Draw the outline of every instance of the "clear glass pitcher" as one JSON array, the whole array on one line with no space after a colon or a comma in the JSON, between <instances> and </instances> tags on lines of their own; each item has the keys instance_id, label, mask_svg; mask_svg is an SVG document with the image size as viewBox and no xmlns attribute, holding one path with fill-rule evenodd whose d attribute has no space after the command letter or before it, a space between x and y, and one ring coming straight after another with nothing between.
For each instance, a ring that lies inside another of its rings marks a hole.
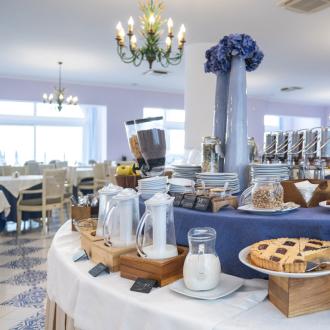
<instances>
[{"instance_id":1,"label":"clear glass pitcher","mask_svg":"<svg viewBox=\"0 0 330 330\"><path fill-rule=\"evenodd\" d=\"M109 184L98 191L99 197L99 207L98 220L96 234L98 236L104 236L103 229L106 216L109 211L111 203L113 197L117 195L124 188L111 184L112 183Z\"/></svg>"},{"instance_id":2,"label":"clear glass pitcher","mask_svg":"<svg viewBox=\"0 0 330 330\"><path fill-rule=\"evenodd\" d=\"M185 260L183 271L184 282L187 288L195 291L210 290L214 288L219 284L221 269L220 261L215 250L216 232L213 228L207 227L201 227L197 228L193 228L188 232L189 252Z\"/></svg>"},{"instance_id":3,"label":"clear glass pitcher","mask_svg":"<svg viewBox=\"0 0 330 330\"><path fill-rule=\"evenodd\" d=\"M112 198L112 200L109 211L108 211L104 225L104 239L107 244L113 247L126 247L135 246L135 235L139 219L139 195L134 189L123 189L122 191Z\"/></svg>"},{"instance_id":4,"label":"clear glass pitcher","mask_svg":"<svg viewBox=\"0 0 330 330\"><path fill-rule=\"evenodd\" d=\"M140 256L145 258L156 259L164 259L174 257L178 255L178 250L177 250L174 224L173 205L174 198L164 193L156 193L153 197L145 201L146 210L138 225L136 240L137 249Z\"/></svg>"}]
</instances>

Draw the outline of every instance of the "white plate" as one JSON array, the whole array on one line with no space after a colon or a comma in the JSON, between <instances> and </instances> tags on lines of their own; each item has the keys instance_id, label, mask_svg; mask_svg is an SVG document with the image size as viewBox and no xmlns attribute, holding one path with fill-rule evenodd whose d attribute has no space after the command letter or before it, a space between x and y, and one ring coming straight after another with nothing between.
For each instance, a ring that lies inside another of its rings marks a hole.
<instances>
[{"instance_id":1,"label":"white plate","mask_svg":"<svg viewBox=\"0 0 330 330\"><path fill-rule=\"evenodd\" d=\"M242 263L248 267L265 274L279 277L296 278L310 278L322 276L330 275L330 270L316 271L314 271L306 273L291 273L274 271L266 269L261 268L256 266L251 263L250 262L249 258L248 258L251 246L248 246L239 252L239 259Z\"/></svg>"},{"instance_id":2,"label":"white plate","mask_svg":"<svg viewBox=\"0 0 330 330\"><path fill-rule=\"evenodd\" d=\"M281 214L285 213L290 212L299 208L300 208L300 205L297 205L291 208L281 209L264 209L254 208L252 204L249 204L245 205L238 207L238 210L256 214L271 214L269 215L277 214Z\"/></svg>"},{"instance_id":3,"label":"white plate","mask_svg":"<svg viewBox=\"0 0 330 330\"><path fill-rule=\"evenodd\" d=\"M183 279L177 281L171 284L169 287L171 290L177 293L193 298L205 300L213 300L221 298L226 296L234 292L240 288L244 284L244 280L238 277L233 276L222 273L221 272L219 285L214 289L206 291L193 291L188 289L185 285Z\"/></svg>"},{"instance_id":4,"label":"white plate","mask_svg":"<svg viewBox=\"0 0 330 330\"><path fill-rule=\"evenodd\" d=\"M330 205L326 205L326 201L323 201L319 203L319 206L330 209Z\"/></svg>"},{"instance_id":5,"label":"white plate","mask_svg":"<svg viewBox=\"0 0 330 330\"><path fill-rule=\"evenodd\" d=\"M181 186L190 186L188 187L194 186L195 182L192 180L181 178L172 178L174 179L169 179L169 181L170 185Z\"/></svg>"}]
</instances>

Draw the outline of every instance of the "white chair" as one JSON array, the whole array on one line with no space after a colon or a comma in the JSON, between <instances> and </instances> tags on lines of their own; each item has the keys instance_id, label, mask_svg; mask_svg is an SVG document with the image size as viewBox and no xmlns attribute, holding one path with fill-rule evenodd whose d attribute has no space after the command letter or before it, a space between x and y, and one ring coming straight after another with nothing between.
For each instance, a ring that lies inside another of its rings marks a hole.
<instances>
[{"instance_id":1,"label":"white chair","mask_svg":"<svg viewBox=\"0 0 330 330\"><path fill-rule=\"evenodd\" d=\"M95 193L96 192L107 184L111 182L112 174L112 169L111 165L112 164L104 162L106 163L101 163L95 164L93 168L94 178L94 185L93 189Z\"/></svg>"},{"instance_id":2,"label":"white chair","mask_svg":"<svg viewBox=\"0 0 330 330\"><path fill-rule=\"evenodd\" d=\"M61 223L64 223L64 188L66 173L66 169L56 169L54 170L45 170L43 176L42 189L34 190L25 190L20 192L19 197L17 203L17 233L19 234L21 230L22 212L41 212L42 216L41 220L42 220L44 231L47 231L46 225L47 211L48 213L55 208L60 208L60 217ZM24 196L28 195L37 194L41 194L41 198L24 199Z\"/></svg>"},{"instance_id":3,"label":"white chair","mask_svg":"<svg viewBox=\"0 0 330 330\"><path fill-rule=\"evenodd\" d=\"M39 163L38 163L35 161L27 161L24 165L25 170L25 174L28 175L40 175L41 173L41 169Z\"/></svg>"}]
</instances>

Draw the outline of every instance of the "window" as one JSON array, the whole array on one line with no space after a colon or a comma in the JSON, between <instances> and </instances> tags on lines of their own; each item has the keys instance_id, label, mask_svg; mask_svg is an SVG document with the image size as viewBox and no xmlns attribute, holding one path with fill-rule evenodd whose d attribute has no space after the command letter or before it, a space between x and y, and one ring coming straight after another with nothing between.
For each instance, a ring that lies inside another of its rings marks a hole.
<instances>
[{"instance_id":1,"label":"window","mask_svg":"<svg viewBox=\"0 0 330 330\"><path fill-rule=\"evenodd\" d=\"M69 164L82 163L87 161L92 158L98 161L105 160L106 147L104 144L104 132L106 129L106 107L98 106L64 106L60 113L54 105L29 102L0 101L0 162L4 162L8 164L23 164L28 160L35 160L39 162L46 163L54 159L61 160L66 160Z\"/></svg>"},{"instance_id":2,"label":"window","mask_svg":"<svg viewBox=\"0 0 330 330\"><path fill-rule=\"evenodd\" d=\"M321 126L321 118L315 117L310 117L290 116L264 115L264 126L265 132L274 131L280 131L278 130L285 131L294 130L307 129Z\"/></svg>"},{"instance_id":3,"label":"window","mask_svg":"<svg viewBox=\"0 0 330 330\"><path fill-rule=\"evenodd\" d=\"M185 131L184 127L185 121L185 111L180 109L172 109L150 108L144 108L143 113L144 118L150 117L163 116L164 118L164 127L166 132L167 152L167 161L171 163L172 162L180 158L184 155L184 149Z\"/></svg>"}]
</instances>

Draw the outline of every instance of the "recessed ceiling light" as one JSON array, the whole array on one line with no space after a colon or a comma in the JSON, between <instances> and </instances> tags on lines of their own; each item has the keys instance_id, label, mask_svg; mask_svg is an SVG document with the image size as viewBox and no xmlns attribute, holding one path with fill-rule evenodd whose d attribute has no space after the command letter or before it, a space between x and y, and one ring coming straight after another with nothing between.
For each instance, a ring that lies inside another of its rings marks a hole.
<instances>
[{"instance_id":1,"label":"recessed ceiling light","mask_svg":"<svg viewBox=\"0 0 330 330\"><path fill-rule=\"evenodd\" d=\"M299 90L302 90L303 88L304 87L296 86L291 86L287 87L282 87L280 90L283 92L291 92Z\"/></svg>"}]
</instances>

